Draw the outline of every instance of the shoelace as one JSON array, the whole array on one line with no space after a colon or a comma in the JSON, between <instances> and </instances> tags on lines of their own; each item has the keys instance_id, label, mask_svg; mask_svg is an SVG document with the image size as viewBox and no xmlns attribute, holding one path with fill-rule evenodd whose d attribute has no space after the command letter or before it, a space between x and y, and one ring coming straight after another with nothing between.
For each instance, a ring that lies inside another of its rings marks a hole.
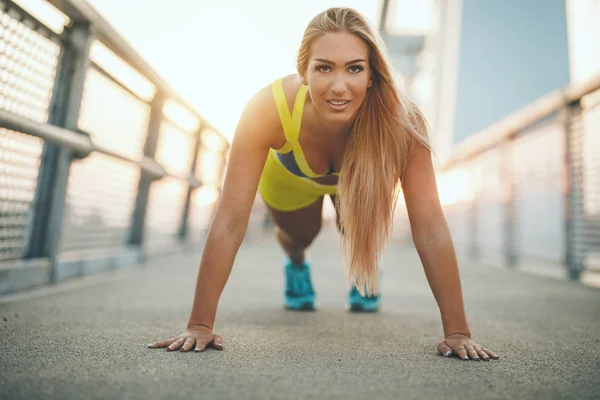
<instances>
[{"instance_id":1,"label":"shoelace","mask_svg":"<svg viewBox=\"0 0 600 400\"><path fill-rule=\"evenodd\" d=\"M291 292L295 294L305 294L310 290L309 286L306 267L302 270L298 270L296 271L292 269L292 273L288 275L288 281L287 283L288 289L291 289Z\"/></svg>"}]
</instances>

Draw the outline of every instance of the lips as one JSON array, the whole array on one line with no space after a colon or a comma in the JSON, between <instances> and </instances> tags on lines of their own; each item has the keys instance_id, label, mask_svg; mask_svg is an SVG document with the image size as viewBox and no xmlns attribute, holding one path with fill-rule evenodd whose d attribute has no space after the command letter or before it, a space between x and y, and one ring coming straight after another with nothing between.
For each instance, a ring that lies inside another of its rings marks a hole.
<instances>
[{"instance_id":1,"label":"lips","mask_svg":"<svg viewBox=\"0 0 600 400\"><path fill-rule=\"evenodd\" d=\"M350 100L342 99L332 99L328 100L325 100L329 103L336 106L341 106L346 104L351 101Z\"/></svg>"},{"instance_id":2,"label":"lips","mask_svg":"<svg viewBox=\"0 0 600 400\"><path fill-rule=\"evenodd\" d=\"M344 99L330 99L326 101L330 109L337 112L341 112L345 110L345 109L349 107L350 100Z\"/></svg>"}]
</instances>

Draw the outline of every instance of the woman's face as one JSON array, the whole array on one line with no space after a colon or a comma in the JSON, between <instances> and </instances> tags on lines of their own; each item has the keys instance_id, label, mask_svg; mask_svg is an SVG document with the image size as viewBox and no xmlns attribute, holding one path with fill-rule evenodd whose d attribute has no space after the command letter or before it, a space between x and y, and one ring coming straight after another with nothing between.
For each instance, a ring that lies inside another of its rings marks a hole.
<instances>
[{"instance_id":1,"label":"woman's face","mask_svg":"<svg viewBox=\"0 0 600 400\"><path fill-rule=\"evenodd\" d=\"M365 97L367 90L372 84L368 58L369 54L368 47L363 40L353 34L347 32L325 33L317 38L312 45L306 75L303 79L304 83L308 85L314 107L328 120L343 122L351 120L356 114Z\"/></svg>"}]
</instances>

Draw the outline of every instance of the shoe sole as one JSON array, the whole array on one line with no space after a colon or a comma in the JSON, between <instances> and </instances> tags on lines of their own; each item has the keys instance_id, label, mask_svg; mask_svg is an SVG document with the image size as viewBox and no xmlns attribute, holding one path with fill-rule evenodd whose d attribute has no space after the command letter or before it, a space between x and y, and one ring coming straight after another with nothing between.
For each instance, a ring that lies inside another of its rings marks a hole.
<instances>
[{"instance_id":1,"label":"shoe sole","mask_svg":"<svg viewBox=\"0 0 600 400\"><path fill-rule=\"evenodd\" d=\"M374 313L379 311L379 305L371 306L366 306L366 307L362 304L350 304L348 308L349 312L362 313Z\"/></svg>"},{"instance_id":2,"label":"shoe sole","mask_svg":"<svg viewBox=\"0 0 600 400\"><path fill-rule=\"evenodd\" d=\"M287 305L286 304L285 309L291 311L312 311L316 310L314 304L310 303L300 303L302 304L292 305Z\"/></svg>"},{"instance_id":3,"label":"shoe sole","mask_svg":"<svg viewBox=\"0 0 600 400\"><path fill-rule=\"evenodd\" d=\"M290 298L284 297L284 302L286 310L299 311L313 311L315 308L315 300L314 296L304 296L296 298Z\"/></svg>"}]
</instances>

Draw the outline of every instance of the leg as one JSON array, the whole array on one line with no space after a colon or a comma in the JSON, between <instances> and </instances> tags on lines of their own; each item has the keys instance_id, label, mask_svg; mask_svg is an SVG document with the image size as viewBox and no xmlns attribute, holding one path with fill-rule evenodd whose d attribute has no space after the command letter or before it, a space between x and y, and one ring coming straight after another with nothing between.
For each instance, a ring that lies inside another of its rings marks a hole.
<instances>
[{"instance_id":1,"label":"leg","mask_svg":"<svg viewBox=\"0 0 600 400\"><path fill-rule=\"evenodd\" d=\"M305 260L305 250L319 233L321 226L321 216L323 199L322 197L309 206L299 210L288 212L278 211L267 205L276 227L276 237L289 258L285 266L286 289L284 298L287 309L301 311L314 310L315 296L310 277L310 266Z\"/></svg>"},{"instance_id":2,"label":"leg","mask_svg":"<svg viewBox=\"0 0 600 400\"><path fill-rule=\"evenodd\" d=\"M305 257L305 251L313 241L320 231L322 222L322 211L323 197L321 197L316 202L309 206L302 209L289 212L285 212L274 209L268 205L267 206L276 226L276 237L284 250L294 264L303 264Z\"/></svg>"}]
</instances>

